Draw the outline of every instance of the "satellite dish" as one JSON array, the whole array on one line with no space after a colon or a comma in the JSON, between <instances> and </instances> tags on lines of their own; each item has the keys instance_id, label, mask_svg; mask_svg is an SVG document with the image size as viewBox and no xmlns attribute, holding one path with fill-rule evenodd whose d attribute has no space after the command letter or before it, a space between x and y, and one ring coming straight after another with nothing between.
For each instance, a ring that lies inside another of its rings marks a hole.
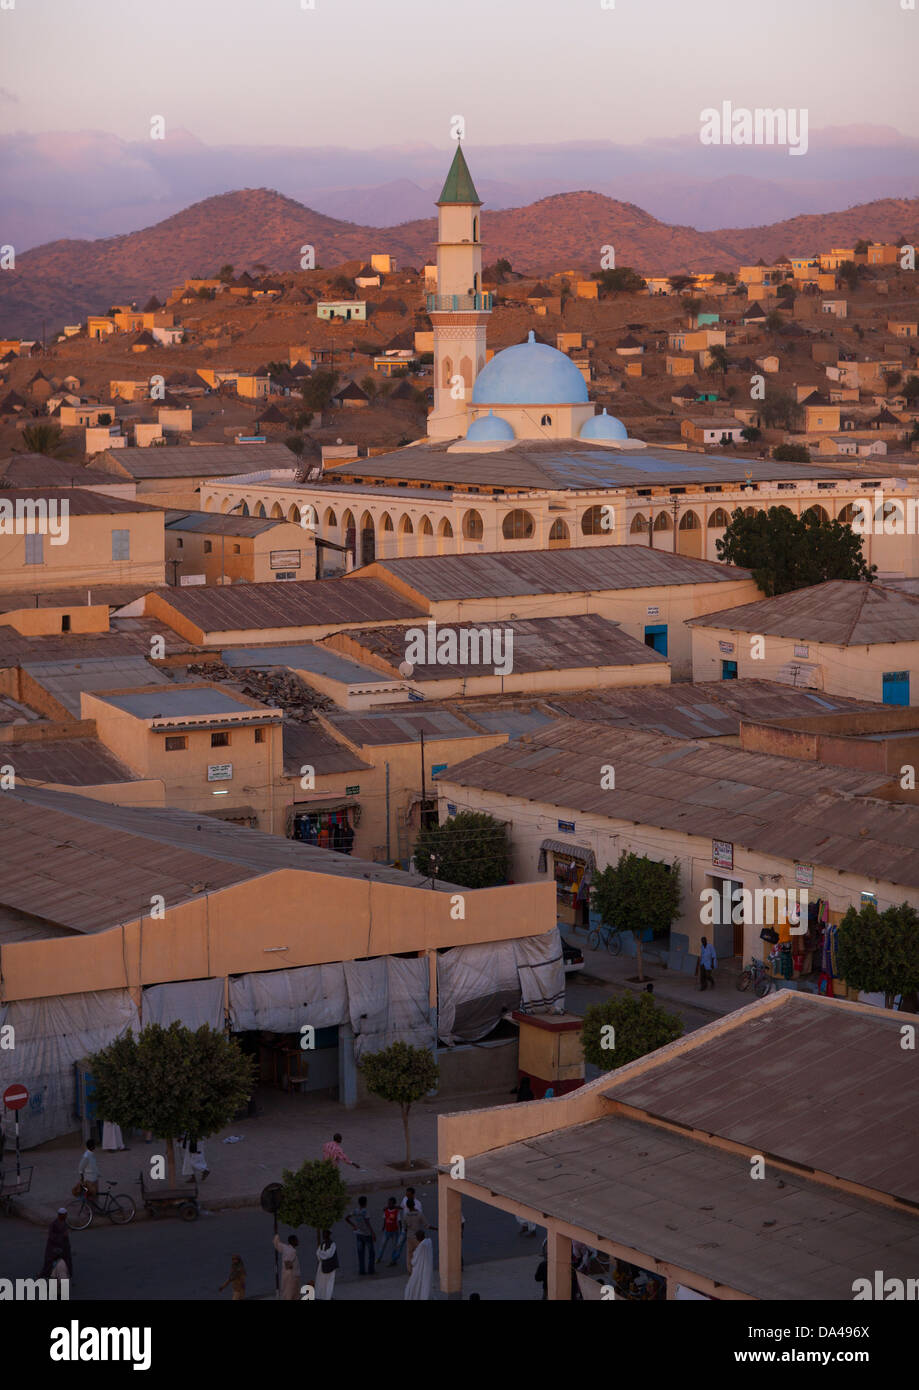
<instances>
[{"instance_id":1,"label":"satellite dish","mask_svg":"<svg viewBox=\"0 0 919 1390\"><path fill-rule=\"evenodd\" d=\"M400 662L399 669L401 675L405 677L412 677L414 670L413 664L407 661Z\"/></svg>"}]
</instances>

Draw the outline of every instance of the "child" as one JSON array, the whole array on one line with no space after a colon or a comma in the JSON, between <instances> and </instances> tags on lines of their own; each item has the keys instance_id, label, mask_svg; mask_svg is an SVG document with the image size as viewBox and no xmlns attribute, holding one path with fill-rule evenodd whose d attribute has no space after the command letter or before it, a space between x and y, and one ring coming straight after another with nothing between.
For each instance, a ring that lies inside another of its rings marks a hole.
<instances>
[{"instance_id":1,"label":"child","mask_svg":"<svg viewBox=\"0 0 919 1390\"><path fill-rule=\"evenodd\" d=\"M387 1248L391 1246L392 1251L390 1265L396 1265L399 1257L401 1242L400 1211L395 1197L391 1195L383 1212L382 1221L383 1237L378 1257L381 1264Z\"/></svg>"}]
</instances>

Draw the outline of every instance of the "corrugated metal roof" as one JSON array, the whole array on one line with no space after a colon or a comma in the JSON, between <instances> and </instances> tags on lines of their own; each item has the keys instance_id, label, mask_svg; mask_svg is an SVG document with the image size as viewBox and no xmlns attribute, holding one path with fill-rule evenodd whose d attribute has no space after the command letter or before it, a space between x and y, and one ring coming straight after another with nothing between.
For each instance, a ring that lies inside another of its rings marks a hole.
<instances>
[{"instance_id":1,"label":"corrugated metal roof","mask_svg":"<svg viewBox=\"0 0 919 1390\"><path fill-rule=\"evenodd\" d=\"M479 731L453 713L440 709L430 711L419 709L403 713L394 711L330 714L325 717L330 725L356 746L366 746L420 742L422 731L427 740L473 738L479 736Z\"/></svg>"},{"instance_id":2,"label":"corrugated metal roof","mask_svg":"<svg viewBox=\"0 0 919 1390\"><path fill-rule=\"evenodd\" d=\"M750 1165L745 1156L718 1151L684 1136L630 1119L611 1117L545 1134L466 1159L466 1179L493 1193L521 1201L533 1210L763 1300L807 1301L817 1299L852 1301L854 1280L881 1268L887 1277L914 1278L919 1264L919 1225L913 1215L883 1208L878 1204L768 1167L763 1181L750 1181ZM793 1095L807 1059L798 1058L798 1065L786 1078L787 1093ZM760 1103L755 1088L749 1087L751 1102Z\"/></svg>"},{"instance_id":3,"label":"corrugated metal roof","mask_svg":"<svg viewBox=\"0 0 919 1390\"><path fill-rule=\"evenodd\" d=\"M165 529L169 531L219 535L229 535L249 538L257 536L280 525L287 524L285 519L266 518L195 511L189 512L170 508L165 514Z\"/></svg>"},{"instance_id":4,"label":"corrugated metal roof","mask_svg":"<svg viewBox=\"0 0 919 1390\"><path fill-rule=\"evenodd\" d=\"M513 674L533 672L655 664L666 664L666 659L622 630L618 623L596 615L571 616L504 621L487 628L475 623L453 623L436 628L436 634L453 633L458 637L465 631L497 631L500 636L499 653L512 652ZM477 642L469 654L480 657L475 663L416 663L411 676L420 681L432 681L472 676L501 663L493 649L494 641L491 637L488 643ZM350 640L358 642L367 652L388 662L395 672L407 656L407 633L416 629L386 627L348 633ZM425 648L427 652L427 631L425 627Z\"/></svg>"},{"instance_id":5,"label":"corrugated metal roof","mask_svg":"<svg viewBox=\"0 0 919 1390\"><path fill-rule=\"evenodd\" d=\"M221 660L229 667L255 669L279 666L306 673L311 673L349 684L394 684L392 679L381 673L318 643L302 643L261 648L249 647L229 649L221 652Z\"/></svg>"},{"instance_id":6,"label":"corrugated metal roof","mask_svg":"<svg viewBox=\"0 0 919 1390\"><path fill-rule=\"evenodd\" d=\"M25 503L39 501L55 501L66 504L67 513L70 517L96 515L123 515L156 512L162 515L162 509L128 498L112 496L83 487L36 487L3 488L1 495L4 502L9 502L14 508Z\"/></svg>"},{"instance_id":7,"label":"corrugated metal roof","mask_svg":"<svg viewBox=\"0 0 919 1390\"><path fill-rule=\"evenodd\" d=\"M325 472L330 482L336 473L347 479L403 478L416 482L447 482L459 489L472 486L554 490L603 490L609 488L679 485L756 482L760 481L857 478L857 471L817 465L799 465L718 455L702 455L655 446L639 449L611 449L577 441L522 440L504 449L481 454L451 450L451 442L428 442L365 459L350 459Z\"/></svg>"},{"instance_id":8,"label":"corrugated metal roof","mask_svg":"<svg viewBox=\"0 0 919 1390\"><path fill-rule=\"evenodd\" d=\"M687 625L780 636L801 641L854 646L919 640L919 597L876 583L849 581L830 581L789 593L687 620Z\"/></svg>"},{"instance_id":9,"label":"corrugated metal roof","mask_svg":"<svg viewBox=\"0 0 919 1390\"><path fill-rule=\"evenodd\" d=\"M14 767L16 778L20 780L64 785L85 786L136 781L138 775L120 761L96 738L82 738L20 742L4 745L2 751L2 760Z\"/></svg>"},{"instance_id":10,"label":"corrugated metal roof","mask_svg":"<svg viewBox=\"0 0 919 1390\"><path fill-rule=\"evenodd\" d=\"M633 1079L613 1080L604 1095L653 1115L743 1144L760 1153L780 1158L919 1204L919 1095L914 1054L900 1048L902 1016L880 1010L870 1016L855 1010L819 1007L792 994L782 1005L674 1056Z\"/></svg>"},{"instance_id":11,"label":"corrugated metal roof","mask_svg":"<svg viewBox=\"0 0 919 1390\"><path fill-rule=\"evenodd\" d=\"M82 933L95 932L149 914L152 894L162 894L171 906L189 900L205 890L214 891L284 868L428 888L424 877L244 827L238 827L209 816L169 808L147 809L113 805L64 792L19 787L0 796L0 906ZM451 891L451 886L437 882L436 891Z\"/></svg>"},{"instance_id":12,"label":"corrugated metal roof","mask_svg":"<svg viewBox=\"0 0 919 1390\"><path fill-rule=\"evenodd\" d=\"M285 775L299 777L304 766L312 767L316 775L323 775L344 772L372 770L372 765L363 761L350 747L334 738L317 724L285 721L283 728L283 751ZM309 800L308 796L296 796L298 801Z\"/></svg>"},{"instance_id":13,"label":"corrugated metal roof","mask_svg":"<svg viewBox=\"0 0 919 1390\"><path fill-rule=\"evenodd\" d=\"M613 545L563 550L533 550L416 557L377 561L377 565L430 600L460 599L579 592L595 593L620 589L731 582L749 577L749 571L640 546ZM354 583L356 578L349 576L340 582Z\"/></svg>"},{"instance_id":14,"label":"corrugated metal roof","mask_svg":"<svg viewBox=\"0 0 919 1390\"><path fill-rule=\"evenodd\" d=\"M79 719L81 707L80 694L158 684L169 690L172 684L163 673L141 656L111 656L68 661L22 662L22 669Z\"/></svg>"},{"instance_id":15,"label":"corrugated metal roof","mask_svg":"<svg viewBox=\"0 0 919 1390\"><path fill-rule=\"evenodd\" d=\"M635 729L563 720L530 736L484 752L451 767L441 780L556 808L673 830L697 837L723 839L782 859L798 859L895 883L919 887L919 807L871 799L889 783L890 776L750 752L727 745L673 740ZM598 769L607 763L615 766L615 789L601 790Z\"/></svg>"},{"instance_id":16,"label":"corrugated metal roof","mask_svg":"<svg viewBox=\"0 0 919 1390\"><path fill-rule=\"evenodd\" d=\"M104 457L137 479L179 477L223 477L250 472L254 469L297 469L297 459L284 445L267 443L259 445L200 445L149 447L127 447L104 452Z\"/></svg>"},{"instance_id":17,"label":"corrugated metal roof","mask_svg":"<svg viewBox=\"0 0 919 1390\"><path fill-rule=\"evenodd\" d=\"M155 691L133 691L103 696L105 702L139 719L172 718L186 716L233 714L237 715L254 711L250 702L223 689L216 689L209 687L174 685L167 682ZM258 711L268 713L267 707L260 705L254 706Z\"/></svg>"},{"instance_id":18,"label":"corrugated metal roof","mask_svg":"<svg viewBox=\"0 0 919 1390\"><path fill-rule=\"evenodd\" d=\"M331 624L418 617L422 612L417 606L394 592L380 580L364 578L346 581L341 578L309 581L270 582L216 587L192 586L159 592L169 606L205 632L322 626Z\"/></svg>"}]
</instances>

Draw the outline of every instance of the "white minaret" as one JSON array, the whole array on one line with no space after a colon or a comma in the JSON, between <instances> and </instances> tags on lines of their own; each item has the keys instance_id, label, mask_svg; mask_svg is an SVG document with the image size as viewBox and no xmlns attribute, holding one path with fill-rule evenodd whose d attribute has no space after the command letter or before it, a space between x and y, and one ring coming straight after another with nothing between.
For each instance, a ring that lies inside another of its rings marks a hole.
<instances>
[{"instance_id":1,"label":"white minaret","mask_svg":"<svg viewBox=\"0 0 919 1390\"><path fill-rule=\"evenodd\" d=\"M482 292L482 258L480 234L480 201L459 144L438 202L437 293L428 297L427 305L434 333L434 406L428 417L428 437L441 439L465 436L468 421L467 408L475 378L485 365L487 319L492 297Z\"/></svg>"}]
</instances>

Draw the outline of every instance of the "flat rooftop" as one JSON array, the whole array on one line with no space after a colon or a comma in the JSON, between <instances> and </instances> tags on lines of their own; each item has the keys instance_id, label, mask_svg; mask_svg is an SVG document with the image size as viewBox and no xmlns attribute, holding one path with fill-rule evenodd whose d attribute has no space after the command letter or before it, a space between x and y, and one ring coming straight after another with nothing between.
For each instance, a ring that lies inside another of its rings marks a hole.
<instances>
[{"instance_id":1,"label":"flat rooftop","mask_svg":"<svg viewBox=\"0 0 919 1390\"><path fill-rule=\"evenodd\" d=\"M215 587L195 586L181 587L159 592L165 603L204 632L237 631L306 627L418 617L422 610L377 579L363 577L355 580L334 579L303 581L269 582Z\"/></svg>"},{"instance_id":2,"label":"flat rooftop","mask_svg":"<svg viewBox=\"0 0 919 1390\"><path fill-rule=\"evenodd\" d=\"M128 447L105 451L103 455L109 463L136 479L195 477L215 478L249 473L256 468L272 469L297 468L297 459L285 445L265 443L258 445L169 445L158 447Z\"/></svg>"},{"instance_id":3,"label":"flat rooftop","mask_svg":"<svg viewBox=\"0 0 919 1390\"><path fill-rule=\"evenodd\" d=\"M119 694L100 694L99 699L139 719L148 719L249 713L253 710L249 702L222 689L203 688L194 686L171 685L167 683L158 691L130 692Z\"/></svg>"},{"instance_id":4,"label":"flat rooftop","mask_svg":"<svg viewBox=\"0 0 919 1390\"><path fill-rule=\"evenodd\" d=\"M299 643L260 648L254 647L242 647L223 650L219 655L224 664L232 668L252 669L282 667L326 677L345 684L393 684L393 679L381 672L348 658L334 650L315 643Z\"/></svg>"}]
</instances>

